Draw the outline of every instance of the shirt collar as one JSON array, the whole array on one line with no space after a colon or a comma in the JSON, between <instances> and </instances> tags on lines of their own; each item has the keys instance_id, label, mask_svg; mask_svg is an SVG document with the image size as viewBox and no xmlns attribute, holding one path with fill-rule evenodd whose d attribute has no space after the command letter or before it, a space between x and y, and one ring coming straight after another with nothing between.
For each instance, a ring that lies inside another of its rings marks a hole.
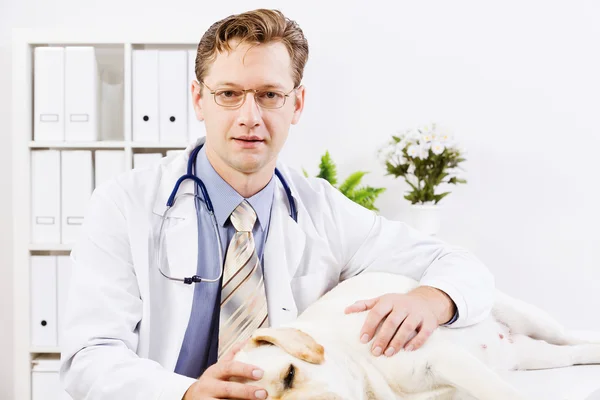
<instances>
[{"instance_id":1,"label":"shirt collar","mask_svg":"<svg viewBox=\"0 0 600 400\"><path fill-rule=\"evenodd\" d=\"M204 183L213 205L215 216L219 225L224 227L230 215L235 209L245 198L234 189L218 174L210 163L206 155L204 145L198 153L196 163L196 174ZM251 197L246 199L256 212L258 220L262 229L266 230L269 222L274 193L275 181L272 177L267 185L260 191ZM201 195L200 196L201 201L204 201Z\"/></svg>"}]
</instances>

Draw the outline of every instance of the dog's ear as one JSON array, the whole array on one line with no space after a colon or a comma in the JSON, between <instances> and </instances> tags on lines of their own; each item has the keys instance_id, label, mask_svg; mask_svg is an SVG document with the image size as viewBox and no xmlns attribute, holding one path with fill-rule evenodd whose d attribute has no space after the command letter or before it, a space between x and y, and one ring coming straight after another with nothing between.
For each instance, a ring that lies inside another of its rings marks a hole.
<instances>
[{"instance_id":1,"label":"dog's ear","mask_svg":"<svg viewBox=\"0 0 600 400\"><path fill-rule=\"evenodd\" d=\"M315 341L313 337L295 328L262 328L255 331L246 346L255 347L266 344L272 344L278 346L292 356L313 364L321 364L324 360L324 348Z\"/></svg>"}]
</instances>

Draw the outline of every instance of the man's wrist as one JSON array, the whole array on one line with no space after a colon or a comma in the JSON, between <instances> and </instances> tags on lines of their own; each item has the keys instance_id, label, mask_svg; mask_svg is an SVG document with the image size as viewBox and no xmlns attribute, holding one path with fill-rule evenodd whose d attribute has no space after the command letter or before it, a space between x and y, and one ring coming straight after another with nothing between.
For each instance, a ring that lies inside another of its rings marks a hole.
<instances>
[{"instance_id":1,"label":"man's wrist","mask_svg":"<svg viewBox=\"0 0 600 400\"><path fill-rule=\"evenodd\" d=\"M419 286L411 291L412 294L417 294L429 302L438 320L438 325L443 325L449 322L456 314L456 305L449 295L443 291L434 287L428 286Z\"/></svg>"}]
</instances>

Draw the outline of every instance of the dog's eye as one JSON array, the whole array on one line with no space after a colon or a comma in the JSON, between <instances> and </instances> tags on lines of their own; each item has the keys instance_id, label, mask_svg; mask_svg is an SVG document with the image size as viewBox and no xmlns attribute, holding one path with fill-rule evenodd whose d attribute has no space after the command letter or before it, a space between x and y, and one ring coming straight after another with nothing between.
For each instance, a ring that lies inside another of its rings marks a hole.
<instances>
[{"instance_id":1,"label":"dog's eye","mask_svg":"<svg viewBox=\"0 0 600 400\"><path fill-rule=\"evenodd\" d=\"M292 388L294 380L295 374L295 366L291 363L290 366L284 379L284 389L286 390Z\"/></svg>"}]
</instances>

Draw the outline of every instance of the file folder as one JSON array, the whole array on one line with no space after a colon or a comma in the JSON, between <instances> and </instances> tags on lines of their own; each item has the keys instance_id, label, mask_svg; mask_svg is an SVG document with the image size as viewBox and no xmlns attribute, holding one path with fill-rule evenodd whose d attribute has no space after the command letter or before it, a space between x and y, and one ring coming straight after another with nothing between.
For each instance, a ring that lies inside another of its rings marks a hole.
<instances>
[{"instance_id":1,"label":"file folder","mask_svg":"<svg viewBox=\"0 0 600 400\"><path fill-rule=\"evenodd\" d=\"M97 187L109 180L113 179L122 173L126 171L126 165L125 152L121 150L100 150L95 152L95 187Z\"/></svg>"},{"instance_id":2,"label":"file folder","mask_svg":"<svg viewBox=\"0 0 600 400\"><path fill-rule=\"evenodd\" d=\"M184 150L168 150L166 151L166 155L167 157L171 156L175 156L180 154L184 152Z\"/></svg>"},{"instance_id":3,"label":"file folder","mask_svg":"<svg viewBox=\"0 0 600 400\"><path fill-rule=\"evenodd\" d=\"M56 256L31 256L30 261L30 281L31 285L30 289L31 301L31 346L48 347L53 347L57 346L57 310L56 285L57 279Z\"/></svg>"},{"instance_id":4,"label":"file folder","mask_svg":"<svg viewBox=\"0 0 600 400\"><path fill-rule=\"evenodd\" d=\"M61 195L62 203L61 214L62 220L61 229L62 243L69 244L76 242L78 238L83 221L88 201L92 193L92 156L91 151L85 150L79 151L63 151L61 157L61 168L62 186Z\"/></svg>"},{"instance_id":5,"label":"file folder","mask_svg":"<svg viewBox=\"0 0 600 400\"><path fill-rule=\"evenodd\" d=\"M161 153L137 153L133 155L133 168L136 169L150 168L158 164L163 157Z\"/></svg>"},{"instance_id":6,"label":"file folder","mask_svg":"<svg viewBox=\"0 0 600 400\"><path fill-rule=\"evenodd\" d=\"M159 129L160 141L170 143L187 143L187 102L186 98L187 92L187 54L185 50L161 50L158 57L159 85L159 114L160 118Z\"/></svg>"},{"instance_id":7,"label":"file folder","mask_svg":"<svg viewBox=\"0 0 600 400\"><path fill-rule=\"evenodd\" d=\"M159 142L159 136L158 70L158 50L134 50L132 54L132 96L133 104L132 109L133 117L133 140L136 142Z\"/></svg>"},{"instance_id":8,"label":"file folder","mask_svg":"<svg viewBox=\"0 0 600 400\"><path fill-rule=\"evenodd\" d=\"M64 47L36 47L34 51L34 140L39 141L63 141L65 136L64 109Z\"/></svg>"},{"instance_id":9,"label":"file folder","mask_svg":"<svg viewBox=\"0 0 600 400\"><path fill-rule=\"evenodd\" d=\"M57 256L57 321L58 333L57 338L59 347L63 344L63 331L65 312L65 307L67 303L68 292L72 269L71 259L70 256Z\"/></svg>"},{"instance_id":10,"label":"file folder","mask_svg":"<svg viewBox=\"0 0 600 400\"><path fill-rule=\"evenodd\" d=\"M194 143L195 143L198 138L206 136L205 126L203 121L198 121L193 105L193 101L191 93L192 82L196 80L195 69L195 61L197 50L188 50L188 82L186 91L188 104L188 141Z\"/></svg>"},{"instance_id":11,"label":"file folder","mask_svg":"<svg viewBox=\"0 0 600 400\"><path fill-rule=\"evenodd\" d=\"M95 50L92 46L77 47L70 46L65 48L65 140L70 141L98 141L99 121L99 107L100 81Z\"/></svg>"},{"instance_id":12,"label":"file folder","mask_svg":"<svg viewBox=\"0 0 600 400\"><path fill-rule=\"evenodd\" d=\"M60 243L60 157L60 152L56 150L40 150L31 152L31 169L32 177L31 196L32 194L31 203L32 210L31 219L31 243Z\"/></svg>"},{"instance_id":13,"label":"file folder","mask_svg":"<svg viewBox=\"0 0 600 400\"><path fill-rule=\"evenodd\" d=\"M107 68L102 70L100 78L100 93L99 130L99 140L103 140L110 141L110 140L121 141L124 139L124 86L122 72L112 70Z\"/></svg>"},{"instance_id":14,"label":"file folder","mask_svg":"<svg viewBox=\"0 0 600 400\"><path fill-rule=\"evenodd\" d=\"M59 375L60 363L59 359L46 358L38 359L40 358L32 360L31 391L31 400L73 400L62 388Z\"/></svg>"}]
</instances>

